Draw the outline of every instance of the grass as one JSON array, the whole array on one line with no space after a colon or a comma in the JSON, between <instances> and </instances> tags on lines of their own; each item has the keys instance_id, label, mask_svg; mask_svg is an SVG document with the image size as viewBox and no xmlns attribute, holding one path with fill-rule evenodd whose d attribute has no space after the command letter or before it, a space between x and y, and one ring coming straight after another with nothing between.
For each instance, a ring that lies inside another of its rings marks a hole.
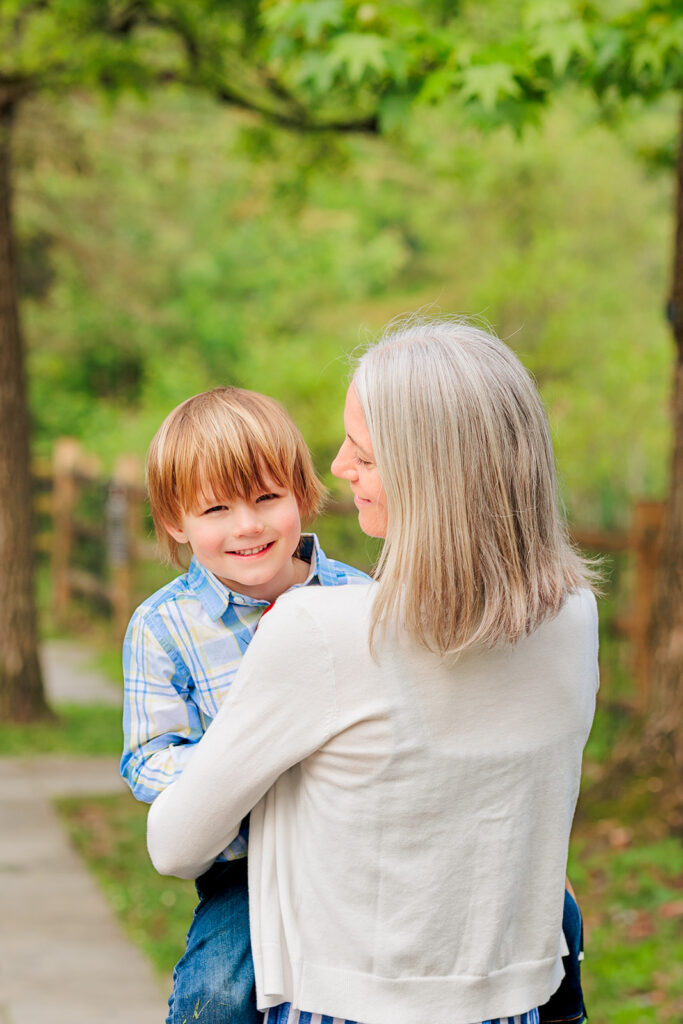
<instances>
[{"instance_id":1,"label":"grass","mask_svg":"<svg viewBox=\"0 0 683 1024\"><path fill-rule=\"evenodd\" d=\"M624 804L612 804L613 817L602 817L595 807L575 828L570 852L569 875L576 890L584 917L586 948L583 975L585 997L591 1021L600 1024L678 1024L683 1018L683 928L683 847L678 839L665 835L657 836L659 822L642 814L634 820L630 812L640 804L625 785ZM633 788L644 789L642 780L634 780Z\"/></svg>"},{"instance_id":2,"label":"grass","mask_svg":"<svg viewBox=\"0 0 683 1024\"><path fill-rule=\"evenodd\" d=\"M145 838L147 807L139 803L129 794L84 799L64 797L56 805L74 844L89 865L131 941L145 953L160 975L170 977L173 966L183 951L185 935L191 921L196 898L194 883L158 875L148 859Z\"/></svg>"},{"instance_id":3,"label":"grass","mask_svg":"<svg viewBox=\"0 0 683 1024\"><path fill-rule=\"evenodd\" d=\"M65 754L77 756L107 755L120 754L122 745L121 734L121 710L107 705L94 705L64 704L56 708L56 719L51 722L41 722L23 725L0 723L0 756L33 756L47 754Z\"/></svg>"}]
</instances>

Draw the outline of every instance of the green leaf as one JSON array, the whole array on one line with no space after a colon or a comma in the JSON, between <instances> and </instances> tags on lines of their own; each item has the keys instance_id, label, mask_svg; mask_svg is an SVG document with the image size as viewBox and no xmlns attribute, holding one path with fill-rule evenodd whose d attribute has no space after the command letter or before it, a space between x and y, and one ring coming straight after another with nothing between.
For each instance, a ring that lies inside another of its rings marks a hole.
<instances>
[{"instance_id":1,"label":"green leaf","mask_svg":"<svg viewBox=\"0 0 683 1024\"><path fill-rule=\"evenodd\" d=\"M307 43L314 44L323 39L328 29L339 27L343 22L343 5L337 0L314 0L314 2L300 4L300 22Z\"/></svg>"},{"instance_id":2,"label":"green leaf","mask_svg":"<svg viewBox=\"0 0 683 1024\"><path fill-rule=\"evenodd\" d=\"M344 20L344 6L341 0L306 0L300 3L274 3L265 8L262 18L265 27L276 33L283 32L301 33L308 44L316 44L322 40L328 29L340 27Z\"/></svg>"},{"instance_id":3,"label":"green leaf","mask_svg":"<svg viewBox=\"0 0 683 1024\"><path fill-rule=\"evenodd\" d=\"M327 54L321 54L317 52L309 52L302 57L298 70L294 76L295 83L310 87L312 92L317 95L322 95L331 91L338 69L336 62Z\"/></svg>"},{"instance_id":4,"label":"green leaf","mask_svg":"<svg viewBox=\"0 0 683 1024\"><path fill-rule=\"evenodd\" d=\"M637 74L647 70L656 75L660 74L664 66L666 52L660 41L646 38L640 41L634 48L631 62L633 71Z\"/></svg>"},{"instance_id":5,"label":"green leaf","mask_svg":"<svg viewBox=\"0 0 683 1024\"><path fill-rule=\"evenodd\" d=\"M457 68L443 67L426 76L418 95L418 102L422 104L437 104L444 100L447 95L455 91L461 76Z\"/></svg>"},{"instance_id":6,"label":"green leaf","mask_svg":"<svg viewBox=\"0 0 683 1024\"><path fill-rule=\"evenodd\" d=\"M359 83L366 75L369 70L381 74L387 70L387 54L388 42L383 37L373 33L344 33L336 38L331 46L330 57L331 61L338 74L345 69L348 80L353 84Z\"/></svg>"},{"instance_id":7,"label":"green leaf","mask_svg":"<svg viewBox=\"0 0 683 1024\"><path fill-rule=\"evenodd\" d=\"M589 56L592 49L586 26L580 21L569 21L544 25L539 28L534 41L530 49L533 58L548 58L551 62L554 72L558 75L563 75L574 56Z\"/></svg>"},{"instance_id":8,"label":"green leaf","mask_svg":"<svg viewBox=\"0 0 683 1024\"><path fill-rule=\"evenodd\" d=\"M499 63L471 66L463 71L461 82L461 95L464 100L476 99L480 101L485 110L493 110L500 99L507 97L516 98L520 93L520 88L515 78L513 69L510 65Z\"/></svg>"},{"instance_id":9,"label":"green leaf","mask_svg":"<svg viewBox=\"0 0 683 1024\"><path fill-rule=\"evenodd\" d=\"M622 31L612 26L607 26L597 29L593 37L593 43L595 50L595 56L594 61L596 70L599 74L613 66L622 57L624 44L624 35Z\"/></svg>"},{"instance_id":10,"label":"green leaf","mask_svg":"<svg viewBox=\"0 0 683 1024\"><path fill-rule=\"evenodd\" d=\"M522 22L526 30L535 30L546 24L553 24L571 19L574 15L571 4L563 0L532 0L524 5Z\"/></svg>"}]
</instances>

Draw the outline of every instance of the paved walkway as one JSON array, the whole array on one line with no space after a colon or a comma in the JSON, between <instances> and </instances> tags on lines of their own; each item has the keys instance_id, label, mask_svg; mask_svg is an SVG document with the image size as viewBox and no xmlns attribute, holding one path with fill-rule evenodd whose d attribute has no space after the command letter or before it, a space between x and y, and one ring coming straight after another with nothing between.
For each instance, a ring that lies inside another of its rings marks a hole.
<instances>
[{"instance_id":1,"label":"paved walkway","mask_svg":"<svg viewBox=\"0 0 683 1024\"><path fill-rule=\"evenodd\" d=\"M91 875L68 841L51 803L55 796L123 792L116 758L72 758L52 756L36 758L2 758L0 767L0 1024L164 1024L167 998L149 963L128 942ZM88 667L88 656L64 641L47 644L42 656L50 700L120 703L120 689Z\"/></svg>"}]
</instances>

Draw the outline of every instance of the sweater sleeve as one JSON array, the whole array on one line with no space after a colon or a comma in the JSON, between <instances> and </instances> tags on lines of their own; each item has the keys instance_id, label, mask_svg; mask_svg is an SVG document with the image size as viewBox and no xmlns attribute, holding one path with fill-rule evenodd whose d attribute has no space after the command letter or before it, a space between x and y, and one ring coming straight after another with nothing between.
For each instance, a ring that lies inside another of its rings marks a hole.
<instances>
[{"instance_id":1,"label":"sweater sleeve","mask_svg":"<svg viewBox=\"0 0 683 1024\"><path fill-rule=\"evenodd\" d=\"M153 802L148 818L148 850L158 872L192 879L203 872L233 837L243 817L250 811L281 774L320 748L332 734L336 715L335 692L331 658L326 640L316 622L293 595L283 597L262 621L240 667L228 698L205 734L183 774Z\"/></svg>"}]
</instances>

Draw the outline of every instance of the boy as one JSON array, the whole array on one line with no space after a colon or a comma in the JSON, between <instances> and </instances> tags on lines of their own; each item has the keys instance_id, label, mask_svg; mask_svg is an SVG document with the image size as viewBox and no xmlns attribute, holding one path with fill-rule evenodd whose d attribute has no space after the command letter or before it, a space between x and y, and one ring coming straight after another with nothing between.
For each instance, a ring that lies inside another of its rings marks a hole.
<instances>
[{"instance_id":1,"label":"boy","mask_svg":"<svg viewBox=\"0 0 683 1024\"><path fill-rule=\"evenodd\" d=\"M137 799L149 803L179 776L226 695L262 614L282 592L300 585L334 586L367 581L363 572L325 557L314 534L301 535L301 520L316 516L324 494L303 438L283 408L270 397L235 388L217 388L186 400L167 417L151 443L147 461L147 487L157 538L169 559L182 567L180 548L186 545L192 554L189 570L151 596L134 613L124 641L124 750L120 770ZM256 1008L249 931L246 862L248 826L245 821L238 836L196 884L199 900L188 935L185 952L175 969L167 1024L181 1024L199 1018L203 1024L255 1024L263 1018Z\"/></svg>"}]
</instances>

